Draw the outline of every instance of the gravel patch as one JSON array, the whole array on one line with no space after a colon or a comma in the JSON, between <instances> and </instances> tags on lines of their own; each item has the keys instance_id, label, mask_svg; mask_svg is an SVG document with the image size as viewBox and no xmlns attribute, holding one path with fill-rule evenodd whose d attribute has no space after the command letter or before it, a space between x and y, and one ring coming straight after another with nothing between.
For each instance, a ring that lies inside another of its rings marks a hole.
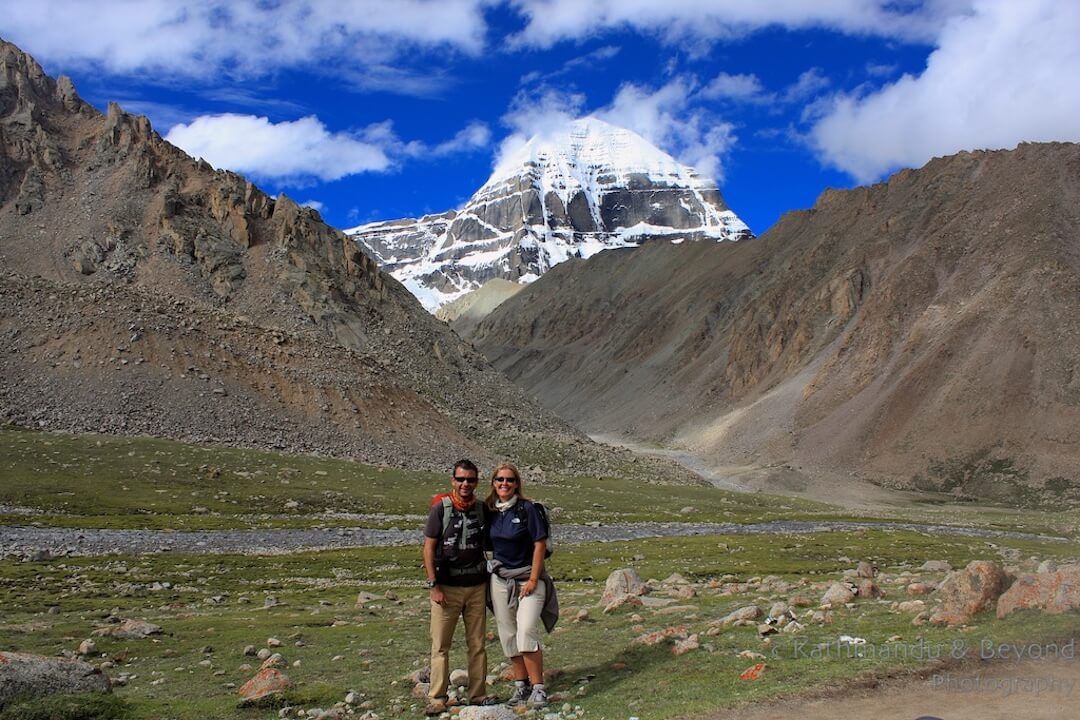
<instances>
[{"instance_id":1,"label":"gravel patch","mask_svg":"<svg viewBox=\"0 0 1080 720\"><path fill-rule=\"evenodd\" d=\"M0 555L21 557L92 556L112 554L141 554L171 552L190 554L221 554L236 553L262 555L282 554L309 550L380 546L420 545L422 538L420 529L376 529L348 528L173 531L118 529L73 529L18 526L0 526ZM597 525L560 525L556 527L556 540L561 544L623 541L643 538L706 535L796 534L851 531L861 528L881 530L907 530L932 534L1000 539L1055 540L1076 543L1078 539L1016 532L911 523L880 523L776 521L756 524L688 523L648 523Z\"/></svg>"}]
</instances>

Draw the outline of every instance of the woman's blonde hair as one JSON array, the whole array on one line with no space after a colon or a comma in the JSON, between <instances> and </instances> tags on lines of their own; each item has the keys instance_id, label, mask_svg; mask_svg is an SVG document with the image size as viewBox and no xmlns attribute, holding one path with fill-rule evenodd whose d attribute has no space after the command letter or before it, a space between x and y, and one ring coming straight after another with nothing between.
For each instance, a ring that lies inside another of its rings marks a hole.
<instances>
[{"instance_id":1,"label":"woman's blonde hair","mask_svg":"<svg viewBox=\"0 0 1080 720\"><path fill-rule=\"evenodd\" d=\"M515 465L508 463L504 463L499 465L493 470L491 480L491 487L485 501L486 506L491 510L495 510L495 504L498 499L494 486L496 477L499 475L500 471L509 470L513 475L516 481L517 489L517 495L520 500L531 500L523 495L523 483L520 473Z\"/></svg>"}]
</instances>

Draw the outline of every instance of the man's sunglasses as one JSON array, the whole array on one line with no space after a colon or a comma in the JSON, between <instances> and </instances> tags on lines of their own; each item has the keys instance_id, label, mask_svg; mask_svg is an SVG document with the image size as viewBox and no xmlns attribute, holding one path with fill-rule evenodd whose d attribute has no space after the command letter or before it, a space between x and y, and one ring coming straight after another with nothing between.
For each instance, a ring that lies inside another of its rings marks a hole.
<instances>
[{"instance_id":1,"label":"man's sunglasses","mask_svg":"<svg viewBox=\"0 0 1080 720\"><path fill-rule=\"evenodd\" d=\"M453 480L457 482L474 484L478 483L478 477L466 477L454 476Z\"/></svg>"}]
</instances>

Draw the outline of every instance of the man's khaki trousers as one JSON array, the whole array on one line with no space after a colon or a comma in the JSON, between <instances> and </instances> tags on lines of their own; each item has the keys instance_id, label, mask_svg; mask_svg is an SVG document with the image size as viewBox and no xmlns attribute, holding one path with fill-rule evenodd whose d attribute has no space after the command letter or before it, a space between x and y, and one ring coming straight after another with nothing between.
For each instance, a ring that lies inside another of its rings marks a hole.
<instances>
[{"instance_id":1,"label":"man's khaki trousers","mask_svg":"<svg viewBox=\"0 0 1080 720\"><path fill-rule=\"evenodd\" d=\"M432 641L430 698L435 699L445 699L448 693L449 681L449 653L458 618L463 617L468 652L469 700L474 703L484 697L486 690L487 658L485 645L487 612L486 602L487 582L475 586L457 587L444 585L440 586L445 596L444 605L431 602L431 633Z\"/></svg>"}]
</instances>

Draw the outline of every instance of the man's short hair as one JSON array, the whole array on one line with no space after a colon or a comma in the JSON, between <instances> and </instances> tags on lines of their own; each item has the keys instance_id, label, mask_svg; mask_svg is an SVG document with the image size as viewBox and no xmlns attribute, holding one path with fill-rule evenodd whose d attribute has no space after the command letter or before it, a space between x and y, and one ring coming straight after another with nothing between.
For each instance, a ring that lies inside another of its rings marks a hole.
<instances>
[{"instance_id":1,"label":"man's short hair","mask_svg":"<svg viewBox=\"0 0 1080 720\"><path fill-rule=\"evenodd\" d=\"M467 471L469 471L475 474L479 477L479 472L477 466L471 461L467 459L461 459L455 463L453 470L453 474L456 474L457 470L461 469Z\"/></svg>"}]
</instances>

